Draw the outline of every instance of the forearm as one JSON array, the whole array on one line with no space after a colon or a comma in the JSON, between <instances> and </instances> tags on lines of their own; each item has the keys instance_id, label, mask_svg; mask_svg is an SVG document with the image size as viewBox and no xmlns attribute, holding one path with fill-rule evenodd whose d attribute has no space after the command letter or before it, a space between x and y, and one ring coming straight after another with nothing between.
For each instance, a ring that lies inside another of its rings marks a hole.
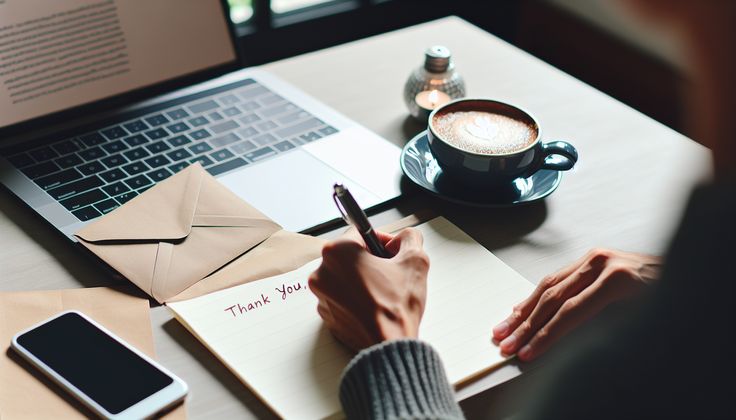
<instances>
[{"instance_id":1,"label":"forearm","mask_svg":"<svg viewBox=\"0 0 736 420\"><path fill-rule=\"evenodd\" d=\"M399 340L378 344L362 351L354 358L346 369L340 386L340 399L345 413L349 419L387 419L391 418L434 419L463 419L463 414L455 401L451 387L447 380L439 355L427 344L414 340Z\"/></svg>"}]
</instances>

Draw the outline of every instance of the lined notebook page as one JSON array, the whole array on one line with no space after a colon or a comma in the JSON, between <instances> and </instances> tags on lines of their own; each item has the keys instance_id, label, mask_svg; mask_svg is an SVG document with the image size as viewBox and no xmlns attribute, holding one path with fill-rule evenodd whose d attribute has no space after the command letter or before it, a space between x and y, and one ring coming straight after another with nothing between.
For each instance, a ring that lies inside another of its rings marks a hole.
<instances>
[{"instance_id":1,"label":"lined notebook page","mask_svg":"<svg viewBox=\"0 0 736 420\"><path fill-rule=\"evenodd\" d=\"M180 321L274 412L285 418L319 418L339 416L341 412L338 396L339 382L342 371L353 356L324 329L316 310L317 300L308 289L307 278L321 261L315 260L295 271L188 300L168 304ZM442 357L450 382L458 384L501 363L505 360L491 340L492 327L510 313L512 306L526 297L533 290L533 285L444 218L437 218L417 227L423 233L425 249L430 258L427 306L420 330L420 338L433 345Z\"/></svg>"}]
</instances>

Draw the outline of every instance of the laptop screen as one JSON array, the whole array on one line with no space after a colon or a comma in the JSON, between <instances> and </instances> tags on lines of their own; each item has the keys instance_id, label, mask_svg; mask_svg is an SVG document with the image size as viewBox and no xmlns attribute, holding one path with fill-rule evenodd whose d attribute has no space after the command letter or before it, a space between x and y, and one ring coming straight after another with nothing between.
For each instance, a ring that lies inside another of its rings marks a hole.
<instances>
[{"instance_id":1,"label":"laptop screen","mask_svg":"<svg viewBox=\"0 0 736 420\"><path fill-rule=\"evenodd\" d=\"M219 0L0 0L0 127L4 127L179 77L233 62L236 56L222 4Z\"/></svg>"}]
</instances>

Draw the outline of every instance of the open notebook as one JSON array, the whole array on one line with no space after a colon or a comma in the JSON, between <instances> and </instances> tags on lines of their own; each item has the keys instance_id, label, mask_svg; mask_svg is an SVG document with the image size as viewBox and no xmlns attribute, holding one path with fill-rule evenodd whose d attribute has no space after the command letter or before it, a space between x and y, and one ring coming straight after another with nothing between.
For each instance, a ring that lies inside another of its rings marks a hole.
<instances>
[{"instance_id":1,"label":"open notebook","mask_svg":"<svg viewBox=\"0 0 736 420\"><path fill-rule=\"evenodd\" d=\"M338 392L341 373L353 356L324 328L316 309L317 300L308 289L307 278L321 261L315 260L292 272L216 292L185 301L167 303L178 319L276 413L284 418L321 418L341 415ZM491 340L492 327L510 313L512 306L526 297L534 286L443 217L417 226L424 236L425 249L430 258L427 306L420 330L420 338L432 344L441 355L450 381L456 385L498 365L505 360Z\"/></svg>"}]
</instances>

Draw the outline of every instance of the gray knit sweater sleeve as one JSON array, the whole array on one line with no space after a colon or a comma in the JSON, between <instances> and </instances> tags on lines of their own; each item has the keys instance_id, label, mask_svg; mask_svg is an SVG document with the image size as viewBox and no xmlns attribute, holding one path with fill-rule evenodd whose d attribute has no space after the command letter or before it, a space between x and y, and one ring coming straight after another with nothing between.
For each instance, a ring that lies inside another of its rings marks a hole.
<instances>
[{"instance_id":1,"label":"gray knit sweater sleeve","mask_svg":"<svg viewBox=\"0 0 736 420\"><path fill-rule=\"evenodd\" d=\"M454 399L453 392L448 382L439 356L430 345L415 340L398 340L378 344L364 350L354 357L344 372L340 388L340 399L347 419L395 419L400 418L423 419L463 419L463 414Z\"/></svg>"}]
</instances>

